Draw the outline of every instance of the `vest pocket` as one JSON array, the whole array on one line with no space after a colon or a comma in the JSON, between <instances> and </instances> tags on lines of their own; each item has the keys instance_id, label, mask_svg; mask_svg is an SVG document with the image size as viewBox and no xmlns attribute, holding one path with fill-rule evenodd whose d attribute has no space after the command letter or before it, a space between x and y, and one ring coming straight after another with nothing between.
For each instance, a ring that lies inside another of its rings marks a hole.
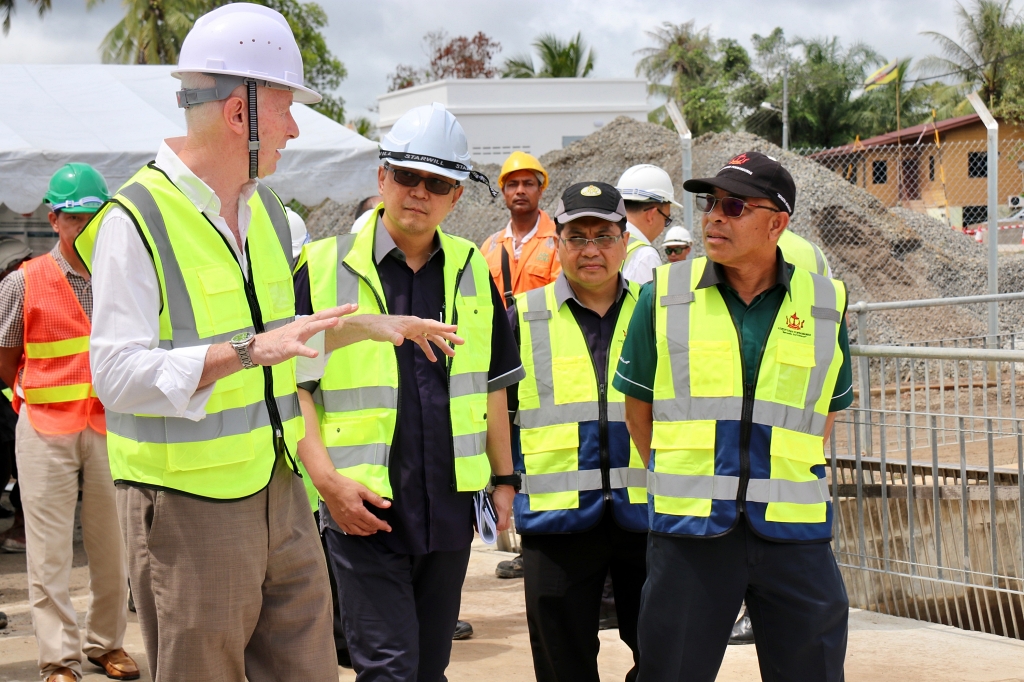
<instances>
[{"instance_id":1,"label":"vest pocket","mask_svg":"<svg viewBox=\"0 0 1024 682\"><path fill-rule=\"evenodd\" d=\"M715 454L716 422L711 420L680 422L653 422L652 443L655 476L659 474L668 474L665 480L685 482L687 477L713 477L715 472ZM711 512L711 499L688 497L677 495L663 495L653 494L654 513L682 516L709 517Z\"/></svg>"},{"instance_id":2,"label":"vest pocket","mask_svg":"<svg viewBox=\"0 0 1024 682\"><path fill-rule=\"evenodd\" d=\"M827 506L824 500L818 501L814 494L820 478L811 468L825 464L822 437L775 427L772 431L770 450L770 481L800 483L800 499L768 501L765 514L766 521L788 523L824 523L827 519Z\"/></svg>"},{"instance_id":3,"label":"vest pocket","mask_svg":"<svg viewBox=\"0 0 1024 682\"><path fill-rule=\"evenodd\" d=\"M189 443L173 443L167 445L167 472L187 472L247 462L255 458L252 434L246 433L233 436L222 437L215 440ZM209 414L206 419L217 416Z\"/></svg>"},{"instance_id":4,"label":"vest pocket","mask_svg":"<svg viewBox=\"0 0 1024 682\"><path fill-rule=\"evenodd\" d=\"M294 308L294 285L291 276L280 280L267 282L267 285L273 313L273 320L293 314ZM265 313L268 311L264 311L264 317L270 317Z\"/></svg>"},{"instance_id":5,"label":"vest pocket","mask_svg":"<svg viewBox=\"0 0 1024 682\"><path fill-rule=\"evenodd\" d=\"M246 328L249 324L247 314L243 319L242 310L248 310L240 280L240 275L236 275L227 268L218 264L214 264L192 269L203 291L203 298L208 316L207 320L196 320L198 333L202 336L214 335L215 330L228 330Z\"/></svg>"},{"instance_id":6,"label":"vest pocket","mask_svg":"<svg viewBox=\"0 0 1024 682\"><path fill-rule=\"evenodd\" d=\"M733 395L734 378L733 373L734 360L732 345L727 341L690 340L689 357L690 385L691 395L695 397L728 397Z\"/></svg>"},{"instance_id":7,"label":"vest pocket","mask_svg":"<svg viewBox=\"0 0 1024 682\"><path fill-rule=\"evenodd\" d=\"M577 423L567 423L533 429L521 429L521 447L523 454L526 477L577 471L579 466L579 432ZM528 501L531 511L549 511L579 508L579 491L565 491L560 492L528 494Z\"/></svg>"},{"instance_id":8,"label":"vest pocket","mask_svg":"<svg viewBox=\"0 0 1024 682\"><path fill-rule=\"evenodd\" d=\"M594 393L593 378L594 374L590 358L586 356L552 357L552 371L554 382L554 400L557 405L576 403L596 402L597 397Z\"/></svg>"},{"instance_id":9,"label":"vest pocket","mask_svg":"<svg viewBox=\"0 0 1024 682\"><path fill-rule=\"evenodd\" d=\"M814 348L813 344L796 343L780 337L777 344L776 358L778 372L775 390L775 402L797 407L804 407L811 369L815 366Z\"/></svg>"}]
</instances>

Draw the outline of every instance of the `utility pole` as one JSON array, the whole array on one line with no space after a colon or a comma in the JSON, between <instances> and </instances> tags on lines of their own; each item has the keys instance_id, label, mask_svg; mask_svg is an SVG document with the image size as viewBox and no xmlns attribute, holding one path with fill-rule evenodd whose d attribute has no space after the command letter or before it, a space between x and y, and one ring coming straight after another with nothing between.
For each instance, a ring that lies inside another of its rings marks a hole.
<instances>
[{"instance_id":1,"label":"utility pole","mask_svg":"<svg viewBox=\"0 0 1024 682\"><path fill-rule=\"evenodd\" d=\"M666 103L666 110L676 129L681 141L682 165L682 175L683 183L692 178L692 134L685 122L682 114L674 100L669 99ZM684 190L682 199L684 218L684 226L692 236L694 233L694 202L690 193Z\"/></svg>"}]
</instances>

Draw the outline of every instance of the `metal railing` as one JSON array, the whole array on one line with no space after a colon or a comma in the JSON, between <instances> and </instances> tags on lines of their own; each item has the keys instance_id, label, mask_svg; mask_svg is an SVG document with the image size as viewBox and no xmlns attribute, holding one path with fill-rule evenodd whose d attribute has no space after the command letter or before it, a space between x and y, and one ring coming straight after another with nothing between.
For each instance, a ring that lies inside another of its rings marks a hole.
<instances>
[{"instance_id":1,"label":"metal railing","mask_svg":"<svg viewBox=\"0 0 1024 682\"><path fill-rule=\"evenodd\" d=\"M1018 363L1024 363L1024 350L919 346L852 346L856 370L856 405L839 416L827 448L835 524L834 546L853 606L965 628L1024 639L1024 526L1020 509L1024 491L1024 430L1018 410ZM853 312L933 305L935 301L850 306Z\"/></svg>"}]
</instances>

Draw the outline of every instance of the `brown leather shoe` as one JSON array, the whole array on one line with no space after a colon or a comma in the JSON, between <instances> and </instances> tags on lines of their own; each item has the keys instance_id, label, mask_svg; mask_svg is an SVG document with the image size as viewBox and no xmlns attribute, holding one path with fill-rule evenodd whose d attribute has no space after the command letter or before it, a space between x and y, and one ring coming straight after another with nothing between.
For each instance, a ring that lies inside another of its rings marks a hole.
<instances>
[{"instance_id":1,"label":"brown leather shoe","mask_svg":"<svg viewBox=\"0 0 1024 682\"><path fill-rule=\"evenodd\" d=\"M140 678L140 672L138 667L134 660L122 649L116 649L105 654L97 658L88 657L89 662L103 669L108 678L118 680L134 680Z\"/></svg>"},{"instance_id":2,"label":"brown leather shoe","mask_svg":"<svg viewBox=\"0 0 1024 682\"><path fill-rule=\"evenodd\" d=\"M66 667L63 667L56 669L46 678L46 682L77 682L77 678L72 670Z\"/></svg>"}]
</instances>

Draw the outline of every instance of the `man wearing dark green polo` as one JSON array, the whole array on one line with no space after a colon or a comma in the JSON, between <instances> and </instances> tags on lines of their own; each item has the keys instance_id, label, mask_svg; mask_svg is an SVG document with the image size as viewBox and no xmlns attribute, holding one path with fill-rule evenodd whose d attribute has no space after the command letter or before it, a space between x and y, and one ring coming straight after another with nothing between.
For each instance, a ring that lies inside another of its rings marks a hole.
<instances>
[{"instance_id":1,"label":"man wearing dark green polo","mask_svg":"<svg viewBox=\"0 0 1024 682\"><path fill-rule=\"evenodd\" d=\"M644 682L710 682L716 678L740 603L747 600L763 678L835 682L842 680L847 636L848 598L830 546L832 510L825 477L824 446L838 412L852 404L852 378L845 318L846 292L843 283L791 265L777 246L795 204L795 186L789 173L776 160L753 151L735 157L713 178L688 181L683 187L696 194L707 257L661 266L639 295L613 385L626 395L626 422L641 457L648 463L649 516L648 578L643 591L639 624L640 678Z\"/></svg>"}]
</instances>

